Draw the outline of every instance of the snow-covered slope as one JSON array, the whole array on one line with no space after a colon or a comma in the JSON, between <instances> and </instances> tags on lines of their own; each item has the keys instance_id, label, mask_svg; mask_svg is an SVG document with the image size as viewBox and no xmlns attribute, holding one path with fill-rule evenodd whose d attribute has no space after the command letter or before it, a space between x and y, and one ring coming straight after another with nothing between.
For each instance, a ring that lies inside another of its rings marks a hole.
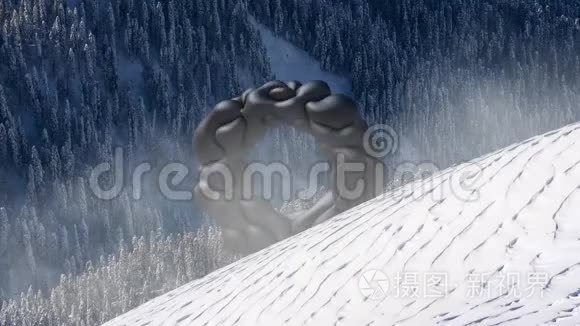
<instances>
[{"instance_id":1,"label":"snow-covered slope","mask_svg":"<svg viewBox=\"0 0 580 326\"><path fill-rule=\"evenodd\" d=\"M543 324L580 325L580 123L504 149L474 161L450 169L430 179L417 182L368 202L325 223L237 262L208 276L160 297L113 321L109 325L394 325L532 325Z\"/></svg>"}]
</instances>

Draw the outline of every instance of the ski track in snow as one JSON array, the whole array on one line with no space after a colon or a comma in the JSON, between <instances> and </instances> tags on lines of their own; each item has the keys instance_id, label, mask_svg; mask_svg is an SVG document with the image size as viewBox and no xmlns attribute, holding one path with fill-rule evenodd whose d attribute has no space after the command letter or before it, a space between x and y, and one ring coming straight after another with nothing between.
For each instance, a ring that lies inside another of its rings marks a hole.
<instances>
[{"instance_id":1,"label":"ski track in snow","mask_svg":"<svg viewBox=\"0 0 580 326\"><path fill-rule=\"evenodd\" d=\"M319 62L308 53L289 42L274 35L271 30L256 21L253 17L249 17L250 21L256 28L259 32L267 54L275 78L282 81L296 80L304 83L313 80L322 80L326 82L334 93L339 93L352 96L352 91L351 82L348 78L329 72L322 70ZM420 160L420 154L409 140L401 135L398 155L394 158L396 162L401 162L415 160Z\"/></svg>"},{"instance_id":2,"label":"ski track in snow","mask_svg":"<svg viewBox=\"0 0 580 326\"><path fill-rule=\"evenodd\" d=\"M250 16L250 20L260 33L262 41L266 49L267 55L271 64L272 71L276 79L283 81L297 80L303 83L312 80L322 80L328 83L333 92L351 95L352 91L350 82L347 78L339 76L333 73L322 70L318 61L304 51L298 48L291 43L277 37L266 27L258 23Z\"/></svg>"},{"instance_id":3,"label":"ski track in snow","mask_svg":"<svg viewBox=\"0 0 580 326\"><path fill-rule=\"evenodd\" d=\"M413 183L372 200L327 222L248 257L156 299L105 325L430 325L536 325L541 324L580 325L580 148L580 123L520 143L465 164L453 167L429 179ZM362 275L371 270L381 270L392 284L397 273L408 272L415 275L433 275L428 273L445 273L447 277L442 296L396 295L394 283L389 287L387 296L377 300L363 296L359 284ZM520 282L525 283L528 273L547 276L540 287L528 293L521 284L511 291L499 279L508 275L520 275ZM470 177L472 200L464 200L465 194L454 189L461 177ZM482 274L482 284L469 281Z\"/></svg>"}]
</instances>

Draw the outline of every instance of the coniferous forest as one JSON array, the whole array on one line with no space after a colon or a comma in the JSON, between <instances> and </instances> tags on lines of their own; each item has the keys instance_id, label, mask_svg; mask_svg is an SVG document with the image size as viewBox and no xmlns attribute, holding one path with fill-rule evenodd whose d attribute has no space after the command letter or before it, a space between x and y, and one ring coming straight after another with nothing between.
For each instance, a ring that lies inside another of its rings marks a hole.
<instances>
[{"instance_id":1,"label":"coniferous forest","mask_svg":"<svg viewBox=\"0 0 580 326\"><path fill-rule=\"evenodd\" d=\"M223 251L219 232L189 201L177 202L162 198L156 190L146 191L141 199L134 199L128 186L114 200L102 201L89 189L88 180L92 167L104 162L114 163L115 150L122 147L126 172L144 161L157 168L171 161L195 166L190 135L215 103L275 77L255 20L282 39L288 40L318 60L323 69L351 79L353 95L369 123L389 123L417 150L418 160L433 162L443 168L580 119L580 3L566 0L212 0L0 0L0 302L0 325L96 325L238 258Z\"/></svg>"},{"instance_id":2,"label":"coniferous forest","mask_svg":"<svg viewBox=\"0 0 580 326\"><path fill-rule=\"evenodd\" d=\"M127 172L136 162L191 161L191 132L215 101L239 93L242 82L253 84L269 77L269 67L257 33L249 24L245 4L230 1L206 2L182 2L84 1L73 4L62 1L3 1L0 8L2 31L0 39L0 119L1 191L0 242L2 250L0 287L3 298L29 288L46 290L58 280L61 272L74 275L85 269L86 262L117 252L121 243L161 230L169 232L195 231L196 224L190 203L179 205L134 201L126 191L113 201L99 201L87 188L88 172L97 163L112 162L115 147L123 147Z\"/></svg>"}]
</instances>

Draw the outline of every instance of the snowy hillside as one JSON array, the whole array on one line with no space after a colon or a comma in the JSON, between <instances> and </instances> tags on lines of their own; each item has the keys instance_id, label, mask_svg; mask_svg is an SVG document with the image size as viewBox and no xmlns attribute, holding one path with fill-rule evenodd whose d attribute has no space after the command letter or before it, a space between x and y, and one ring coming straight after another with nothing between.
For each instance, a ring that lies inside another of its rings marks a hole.
<instances>
[{"instance_id":1,"label":"snowy hillside","mask_svg":"<svg viewBox=\"0 0 580 326\"><path fill-rule=\"evenodd\" d=\"M504 149L464 165L452 168L430 179L417 182L368 202L325 223L162 296L111 322L106 325L362 325L528 325L547 324L572 325L580 323L580 184L580 123Z\"/></svg>"}]
</instances>

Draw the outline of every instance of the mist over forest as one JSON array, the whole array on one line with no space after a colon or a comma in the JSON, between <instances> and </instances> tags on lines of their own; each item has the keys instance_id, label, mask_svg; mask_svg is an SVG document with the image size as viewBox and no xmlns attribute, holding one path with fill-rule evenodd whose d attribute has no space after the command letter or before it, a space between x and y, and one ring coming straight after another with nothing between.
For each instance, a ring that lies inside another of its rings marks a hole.
<instances>
[{"instance_id":1,"label":"mist over forest","mask_svg":"<svg viewBox=\"0 0 580 326\"><path fill-rule=\"evenodd\" d=\"M221 0L165 1L141 0L0 0L0 302L0 325L97 325L152 298L237 259L223 250L218 230L190 201L174 202L158 194L154 178L148 179L142 199L134 199L129 181L121 194L112 200L98 199L87 184L92 169L100 163L114 163L116 148L122 148L125 172L146 161L157 169L170 162L183 162L193 170L185 184L193 185L195 166L191 137L193 130L216 103L277 77L256 22L318 60L322 69L350 80L353 95L367 123L389 123L416 150L415 160L433 162L442 169L535 135L580 120L580 3L563 0L512 1L500 0ZM289 146L282 135L269 139L273 148L285 147L284 158L295 166L317 150L311 141L297 141L301 146Z\"/></svg>"}]
</instances>

